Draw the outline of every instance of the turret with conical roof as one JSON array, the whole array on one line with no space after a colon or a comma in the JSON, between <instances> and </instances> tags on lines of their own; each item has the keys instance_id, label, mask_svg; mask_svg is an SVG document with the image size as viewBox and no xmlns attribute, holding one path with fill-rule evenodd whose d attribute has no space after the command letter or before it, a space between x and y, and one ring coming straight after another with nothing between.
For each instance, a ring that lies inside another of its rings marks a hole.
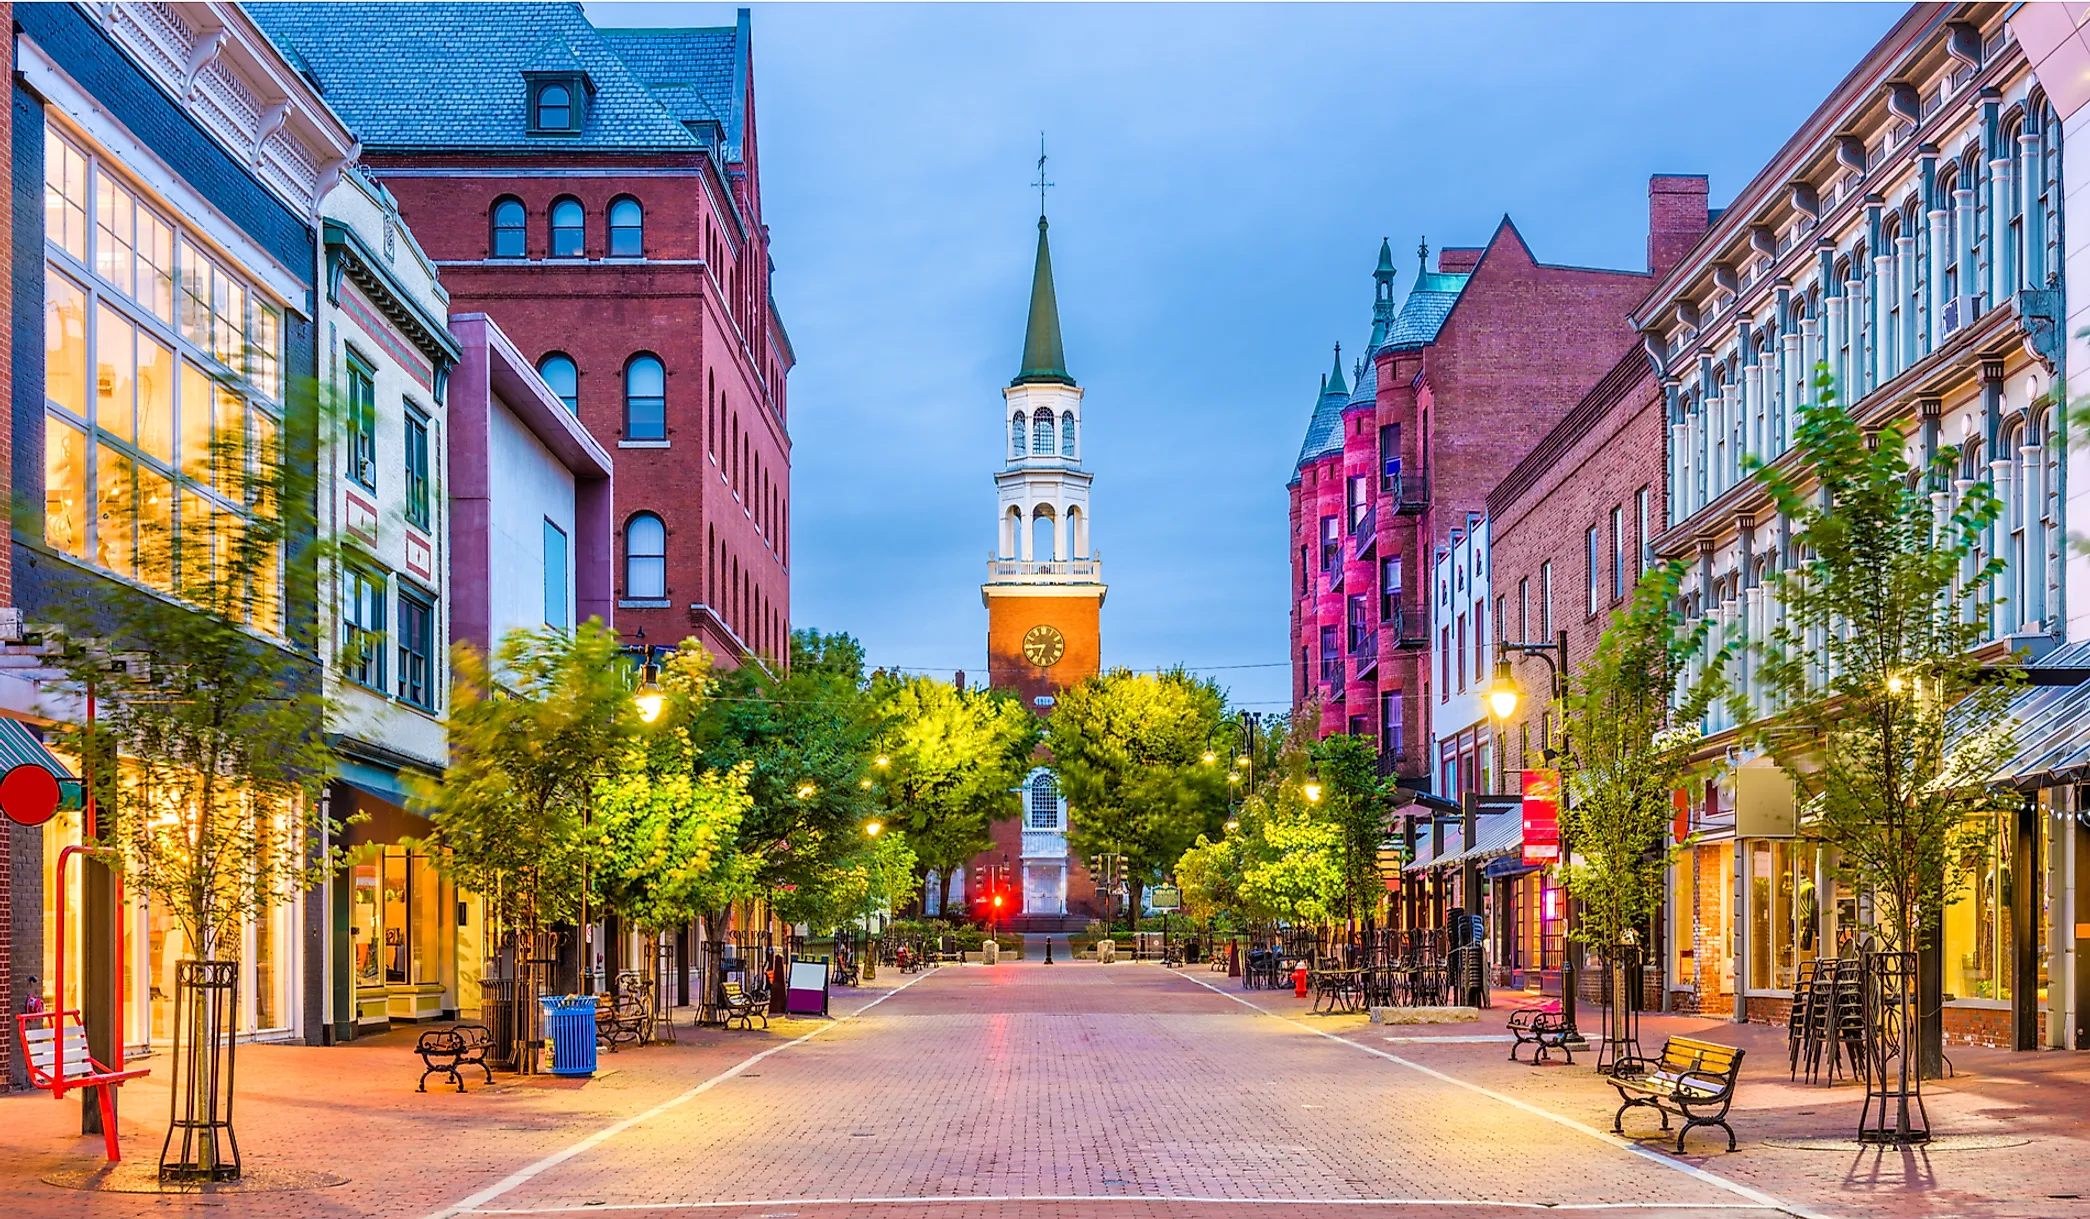
<instances>
[{"instance_id":1,"label":"turret with conical roof","mask_svg":"<svg viewBox=\"0 0 2090 1219\"><path fill-rule=\"evenodd\" d=\"M1393 291L1393 282L1397 274L1390 248L1390 239L1382 238L1382 245L1374 275L1375 285L1375 298L1371 339L1368 345L1367 360L1385 343L1397 314Z\"/></svg>"},{"instance_id":2,"label":"turret with conical roof","mask_svg":"<svg viewBox=\"0 0 2090 1219\"><path fill-rule=\"evenodd\" d=\"M1032 289L1021 368L1012 385L1040 383L1074 385L1074 380L1067 372L1050 258L1047 219L1041 214L1038 221L1038 237Z\"/></svg>"}]
</instances>

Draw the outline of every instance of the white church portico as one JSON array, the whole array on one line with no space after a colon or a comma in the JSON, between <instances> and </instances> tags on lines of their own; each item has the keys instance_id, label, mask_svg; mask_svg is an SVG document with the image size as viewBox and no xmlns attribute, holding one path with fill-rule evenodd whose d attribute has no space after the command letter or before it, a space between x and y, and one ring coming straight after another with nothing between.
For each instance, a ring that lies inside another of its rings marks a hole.
<instances>
[{"instance_id":1,"label":"white church portico","mask_svg":"<svg viewBox=\"0 0 2090 1219\"><path fill-rule=\"evenodd\" d=\"M1028 915L1064 916L1068 885L1067 808L1053 772L1041 766L1030 773L1022 790L1025 808L1022 832L1022 913Z\"/></svg>"}]
</instances>

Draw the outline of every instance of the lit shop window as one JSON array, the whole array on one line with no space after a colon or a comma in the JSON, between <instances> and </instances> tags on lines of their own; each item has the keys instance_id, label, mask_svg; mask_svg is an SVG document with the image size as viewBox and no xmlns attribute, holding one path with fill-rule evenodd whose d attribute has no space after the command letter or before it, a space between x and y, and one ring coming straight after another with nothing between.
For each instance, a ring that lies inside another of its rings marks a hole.
<instances>
[{"instance_id":1,"label":"lit shop window","mask_svg":"<svg viewBox=\"0 0 2090 1219\"><path fill-rule=\"evenodd\" d=\"M231 267L158 211L156 203L120 178L96 155L47 126L45 168L45 314L46 348L45 541L52 549L160 590L211 602L263 630L280 632L281 552L232 559L256 537L250 522L274 516L271 488L282 396L282 314ZM236 590L218 579L236 571L244 582Z\"/></svg>"}]
</instances>

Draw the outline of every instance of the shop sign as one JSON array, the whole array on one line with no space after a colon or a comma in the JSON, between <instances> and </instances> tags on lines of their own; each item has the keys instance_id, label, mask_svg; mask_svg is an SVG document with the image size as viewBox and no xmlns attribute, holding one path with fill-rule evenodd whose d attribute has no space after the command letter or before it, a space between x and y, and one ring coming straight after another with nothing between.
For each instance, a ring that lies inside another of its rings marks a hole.
<instances>
[{"instance_id":1,"label":"shop sign","mask_svg":"<svg viewBox=\"0 0 2090 1219\"><path fill-rule=\"evenodd\" d=\"M1680 845L1688 838L1690 831L1690 809L1688 793L1681 788L1672 792L1672 806L1674 811L1672 828L1674 841Z\"/></svg>"},{"instance_id":2,"label":"shop sign","mask_svg":"<svg viewBox=\"0 0 2090 1219\"><path fill-rule=\"evenodd\" d=\"M1522 773L1522 861L1525 866L1543 866L1558 862L1560 855L1558 815L1560 794L1560 774L1558 770L1527 768Z\"/></svg>"},{"instance_id":3,"label":"shop sign","mask_svg":"<svg viewBox=\"0 0 2090 1219\"><path fill-rule=\"evenodd\" d=\"M29 827L38 826L51 819L60 806L62 794L58 778L42 765L24 763L15 766L0 777L0 812L15 823Z\"/></svg>"}]
</instances>

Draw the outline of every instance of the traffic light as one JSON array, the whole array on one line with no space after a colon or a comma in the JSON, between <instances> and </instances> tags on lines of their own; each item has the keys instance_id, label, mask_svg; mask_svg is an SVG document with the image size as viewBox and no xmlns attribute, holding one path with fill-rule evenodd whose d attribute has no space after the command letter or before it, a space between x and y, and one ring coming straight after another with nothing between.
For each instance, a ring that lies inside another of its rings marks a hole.
<instances>
[{"instance_id":1,"label":"traffic light","mask_svg":"<svg viewBox=\"0 0 2090 1219\"><path fill-rule=\"evenodd\" d=\"M1004 903L1004 895L997 891L992 897L992 904L996 909L1000 909Z\"/></svg>"}]
</instances>

